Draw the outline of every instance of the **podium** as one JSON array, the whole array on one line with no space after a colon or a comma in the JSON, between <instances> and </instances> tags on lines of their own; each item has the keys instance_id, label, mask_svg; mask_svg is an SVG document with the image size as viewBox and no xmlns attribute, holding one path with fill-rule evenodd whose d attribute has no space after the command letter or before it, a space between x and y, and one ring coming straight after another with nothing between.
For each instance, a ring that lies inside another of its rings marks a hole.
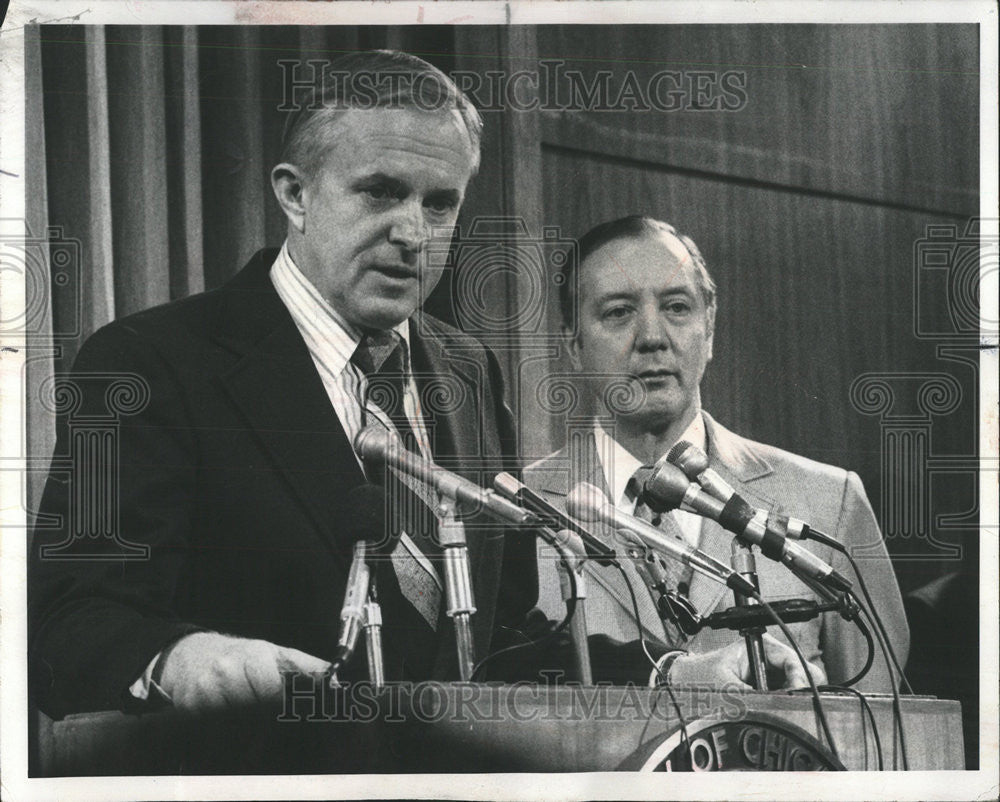
<instances>
[{"instance_id":1,"label":"podium","mask_svg":"<svg viewBox=\"0 0 1000 802\"><path fill-rule=\"evenodd\" d=\"M837 762L823 740L811 695L798 692L740 692L690 687L674 689L686 723L688 749L683 748L679 720L665 690L627 686L513 685L419 683L389 686L379 691L365 684L334 690L296 686L279 709L263 708L199 717L186 716L170 709L137 717L111 712L71 716L51 724L38 765L38 776L220 774L551 772L694 770L802 770L821 769L876 770L877 756L871 724L857 697L825 693L821 700L840 756ZM909 769L918 770L964 768L960 704L954 701L902 696L901 709ZM880 736L885 770L902 769L902 755L890 696L871 695L867 697Z\"/></svg>"}]
</instances>

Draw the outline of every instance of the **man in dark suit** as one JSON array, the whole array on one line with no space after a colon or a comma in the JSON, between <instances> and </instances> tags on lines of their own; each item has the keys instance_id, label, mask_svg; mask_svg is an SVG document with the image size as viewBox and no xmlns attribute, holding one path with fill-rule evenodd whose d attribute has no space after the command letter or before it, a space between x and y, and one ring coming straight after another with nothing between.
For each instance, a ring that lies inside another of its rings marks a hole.
<instances>
[{"instance_id":1,"label":"man in dark suit","mask_svg":"<svg viewBox=\"0 0 1000 802\"><path fill-rule=\"evenodd\" d=\"M524 481L559 506L565 504L566 494L581 480L602 488L615 505L632 514L638 502L628 482L638 468L658 462L680 440L692 442L708 454L710 466L755 507L800 518L845 544L858 559L901 664L907 659L908 631L899 590L878 526L857 475L737 436L715 421L701 406L700 384L714 345L716 290L696 244L666 223L636 216L600 224L580 239L579 275L564 276L561 299L569 351L580 376L581 395L592 404L594 423L572 434L564 448L524 469ZM733 680L719 650L746 651L737 632L705 629L692 638L662 620L641 575L632 570L642 628L651 641L686 653L674 659L672 677ZM868 646L858 629L833 611L790 627L806 659L824 668L834 684L850 680L864 665ZM620 576L588 564L587 620L591 631L622 639L634 637L638 629L628 589ZM718 523L676 510L661 519L660 527L729 565L732 537ZM723 586L691 571L675 571L671 579L702 616L732 606L732 594ZM814 598L816 594L783 565L758 556L755 562L763 595L766 599ZM540 550L540 610L556 616L563 604L553 589L556 571L553 553ZM879 655L860 689L886 692L891 687L890 669ZM810 542L805 546L853 580L853 573L841 553ZM620 392L607 392L616 383Z\"/></svg>"},{"instance_id":2,"label":"man in dark suit","mask_svg":"<svg viewBox=\"0 0 1000 802\"><path fill-rule=\"evenodd\" d=\"M78 355L71 384L81 392L73 417L99 414L115 377L133 376L149 395L144 409L122 417L116 434L118 495L107 508L82 507L87 469L116 470L107 459L65 477L52 472L33 541L29 589L31 689L40 707L51 714L122 707L135 710L164 697L180 708L203 709L276 698L281 692L281 671L323 672L334 647L354 538L341 527L354 500L350 491L367 480L351 441L362 425L387 416L363 400L382 335L405 378L403 407L423 450L476 482L512 466L513 428L496 359L471 338L417 311L439 276L427 259L431 244L448 239L479 157L480 117L447 77L418 58L389 52L349 55L329 67L332 74L381 78L378 101L352 95L358 85L343 79L321 85L287 124L282 157L272 174L273 190L288 219L288 237L281 251L260 251L230 283L213 291L117 321L92 335ZM379 574L389 678L450 676L455 653L440 599L440 580L418 532L409 532ZM477 656L488 653L494 627L521 621L535 599L532 541L470 524L467 535L478 610L473 619ZM116 537L74 538L74 522L87 515L104 516L98 529ZM69 414L60 416L58 454L71 452ZM133 560L123 543L147 550ZM504 566L515 568L499 591ZM458 400L442 408L442 396Z\"/></svg>"}]
</instances>

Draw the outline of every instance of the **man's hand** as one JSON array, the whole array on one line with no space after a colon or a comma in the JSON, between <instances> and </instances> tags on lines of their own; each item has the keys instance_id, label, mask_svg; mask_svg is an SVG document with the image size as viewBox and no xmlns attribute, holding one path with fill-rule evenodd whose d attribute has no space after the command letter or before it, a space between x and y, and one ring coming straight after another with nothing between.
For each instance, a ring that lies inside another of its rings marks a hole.
<instances>
[{"instance_id":1,"label":"man's hand","mask_svg":"<svg viewBox=\"0 0 1000 802\"><path fill-rule=\"evenodd\" d=\"M682 684L724 686L737 686L742 689L750 689L750 665L745 643L742 639L727 646L707 653L684 655L676 659L669 671L670 684ZM807 686L808 680L794 650L765 633L762 638L768 667L784 672L784 688L795 688ZM825 673L818 665L807 663L816 685L826 683Z\"/></svg>"},{"instance_id":2,"label":"man's hand","mask_svg":"<svg viewBox=\"0 0 1000 802\"><path fill-rule=\"evenodd\" d=\"M315 674L322 673L331 667L329 662L294 649L279 646L264 640L243 639L211 632L199 632L183 637L160 659L165 660L158 684L170 698L176 708L190 712L197 712L281 701L283 693L281 670Z\"/></svg>"}]
</instances>

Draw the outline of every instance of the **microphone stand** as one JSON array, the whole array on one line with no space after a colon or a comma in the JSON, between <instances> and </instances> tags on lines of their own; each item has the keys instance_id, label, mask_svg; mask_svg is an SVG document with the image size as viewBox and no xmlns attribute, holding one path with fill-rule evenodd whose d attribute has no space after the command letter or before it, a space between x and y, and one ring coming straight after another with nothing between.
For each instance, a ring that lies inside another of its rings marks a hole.
<instances>
[{"instance_id":1,"label":"microphone stand","mask_svg":"<svg viewBox=\"0 0 1000 802\"><path fill-rule=\"evenodd\" d=\"M474 652L471 621L471 616L476 612L471 582L471 576L464 524L456 518L455 501L441 494L439 501L439 510L442 520L438 530L443 551L447 612L454 624L460 679L465 682L471 681L474 664Z\"/></svg>"},{"instance_id":2,"label":"microphone stand","mask_svg":"<svg viewBox=\"0 0 1000 802\"><path fill-rule=\"evenodd\" d=\"M385 677L382 638L382 619L381 610L377 597L373 579L368 600L364 607L365 620L364 625L366 640L366 649L370 680L376 689L382 689L385 684Z\"/></svg>"},{"instance_id":3,"label":"microphone stand","mask_svg":"<svg viewBox=\"0 0 1000 802\"><path fill-rule=\"evenodd\" d=\"M743 636L746 643L753 686L758 690L767 691L766 663L762 637L765 631L764 626L749 626L740 629L739 634ZM754 554L751 546L741 542L737 537L732 540L732 568L759 591L759 585ZM755 599L734 591L736 607L745 608L759 606L759 602Z\"/></svg>"},{"instance_id":4,"label":"microphone stand","mask_svg":"<svg viewBox=\"0 0 1000 802\"><path fill-rule=\"evenodd\" d=\"M576 595L576 605L574 614L569 627L571 639L574 649L574 661L578 679L585 686L593 686L593 679L589 652L587 623L584 603L587 595L584 569L585 557L574 553L569 547L558 541L551 542L560 555L560 583L564 602L568 603L573 597L573 583L570 579L571 572L575 581ZM563 531L561 535L572 536L571 532Z\"/></svg>"}]
</instances>

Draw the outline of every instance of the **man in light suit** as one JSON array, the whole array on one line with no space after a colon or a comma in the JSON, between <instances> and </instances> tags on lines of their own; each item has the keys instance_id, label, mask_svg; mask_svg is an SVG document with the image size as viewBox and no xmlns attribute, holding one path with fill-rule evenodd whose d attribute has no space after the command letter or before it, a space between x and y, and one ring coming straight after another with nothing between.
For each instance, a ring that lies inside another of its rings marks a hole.
<instances>
[{"instance_id":1,"label":"man in light suit","mask_svg":"<svg viewBox=\"0 0 1000 802\"><path fill-rule=\"evenodd\" d=\"M742 438L726 429L701 408L700 382L712 355L716 306L716 289L695 243L664 222L636 216L598 225L580 240L579 276L570 264L561 287L564 330L583 400L592 404L593 424L569 433L566 447L524 469L524 482L557 505L564 505L567 493L581 480L603 489L612 502L628 513L637 512L637 501L628 484L639 467L656 463L681 439L695 444L708 454L710 466L754 506L803 519L852 549L870 587L901 666L908 650L908 629L895 576L863 487L855 474ZM857 628L833 611L809 622L789 625L806 659L824 668L831 683L845 682L864 665L868 645ZM686 653L674 659L674 670L686 676L713 677L706 653L724 647L742 648L742 640L735 631L703 629L691 638L660 618L652 594L634 568L630 568L644 636ZM621 575L588 563L586 613L590 632L622 639L635 637L638 631L629 591ZM729 565L732 539L717 523L677 510L657 522L661 528ZM702 616L734 605L732 595L721 583L666 565L671 580ZM765 599L815 598L815 594L783 565L757 554L756 567ZM540 608L552 617L562 610L553 552L540 549ZM860 689L887 692L891 687L888 669L880 653ZM855 578L842 554L812 541L806 546L845 576Z\"/></svg>"}]
</instances>

